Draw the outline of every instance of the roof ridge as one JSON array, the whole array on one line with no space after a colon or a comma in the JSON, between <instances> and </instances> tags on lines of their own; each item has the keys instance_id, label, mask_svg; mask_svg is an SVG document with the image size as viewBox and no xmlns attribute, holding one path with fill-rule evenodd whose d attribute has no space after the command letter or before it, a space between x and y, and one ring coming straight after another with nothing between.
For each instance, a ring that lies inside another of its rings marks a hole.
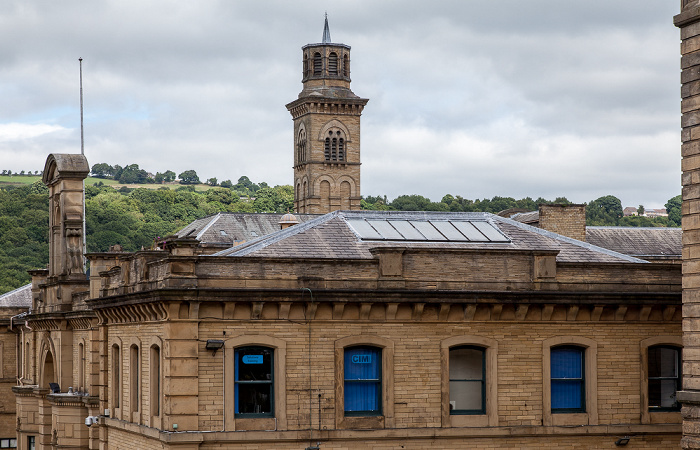
<instances>
[{"instance_id":1,"label":"roof ridge","mask_svg":"<svg viewBox=\"0 0 700 450\"><path fill-rule=\"evenodd\" d=\"M202 235L221 217L221 213L217 213L215 217L206 225L202 228L200 232L194 237L198 240L201 240Z\"/></svg>"}]
</instances>

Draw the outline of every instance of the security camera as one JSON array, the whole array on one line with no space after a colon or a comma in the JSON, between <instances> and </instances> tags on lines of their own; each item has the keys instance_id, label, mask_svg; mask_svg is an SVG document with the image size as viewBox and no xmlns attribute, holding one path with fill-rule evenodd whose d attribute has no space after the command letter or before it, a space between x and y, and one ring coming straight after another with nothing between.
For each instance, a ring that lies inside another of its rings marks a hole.
<instances>
[{"instance_id":1,"label":"security camera","mask_svg":"<svg viewBox=\"0 0 700 450\"><path fill-rule=\"evenodd\" d=\"M94 421L92 416L89 416L85 418L85 424L87 427L91 427L89 426L93 425Z\"/></svg>"}]
</instances>

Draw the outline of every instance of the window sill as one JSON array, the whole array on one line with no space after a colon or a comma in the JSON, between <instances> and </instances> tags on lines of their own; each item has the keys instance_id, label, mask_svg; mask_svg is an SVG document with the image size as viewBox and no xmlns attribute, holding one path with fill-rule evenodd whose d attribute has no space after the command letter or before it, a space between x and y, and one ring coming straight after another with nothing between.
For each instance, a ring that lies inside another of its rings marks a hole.
<instances>
[{"instance_id":1,"label":"window sill","mask_svg":"<svg viewBox=\"0 0 700 450\"><path fill-rule=\"evenodd\" d=\"M385 428L385 416L346 416L341 419L339 426L339 428L348 429L381 429Z\"/></svg>"},{"instance_id":2,"label":"window sill","mask_svg":"<svg viewBox=\"0 0 700 450\"><path fill-rule=\"evenodd\" d=\"M236 431L277 431L277 425L274 417L268 417L266 418L235 418L235 427Z\"/></svg>"}]
</instances>

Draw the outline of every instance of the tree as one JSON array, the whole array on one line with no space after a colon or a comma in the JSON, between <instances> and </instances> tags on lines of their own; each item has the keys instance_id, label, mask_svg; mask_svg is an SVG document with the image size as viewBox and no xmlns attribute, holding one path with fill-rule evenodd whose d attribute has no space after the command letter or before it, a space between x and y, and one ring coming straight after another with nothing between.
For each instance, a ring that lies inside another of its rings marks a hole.
<instances>
[{"instance_id":1,"label":"tree","mask_svg":"<svg viewBox=\"0 0 700 450\"><path fill-rule=\"evenodd\" d=\"M221 188L222 187L225 188L229 188L233 187L231 180L225 180L220 183Z\"/></svg>"},{"instance_id":2,"label":"tree","mask_svg":"<svg viewBox=\"0 0 700 450\"><path fill-rule=\"evenodd\" d=\"M187 170L178 175L181 184L199 184L200 182L199 178L195 170Z\"/></svg>"},{"instance_id":3,"label":"tree","mask_svg":"<svg viewBox=\"0 0 700 450\"><path fill-rule=\"evenodd\" d=\"M587 225L595 226L612 225L618 225L620 220L623 216L623 211L620 199L612 195L608 195L599 198L591 202L586 209L586 219Z\"/></svg>"},{"instance_id":4,"label":"tree","mask_svg":"<svg viewBox=\"0 0 700 450\"><path fill-rule=\"evenodd\" d=\"M682 215L681 210L682 199L681 195L678 195L668 200L665 206L668 216L669 221L669 225L677 227L681 227L681 219Z\"/></svg>"},{"instance_id":5,"label":"tree","mask_svg":"<svg viewBox=\"0 0 700 450\"><path fill-rule=\"evenodd\" d=\"M105 163L99 163L93 165L91 171L93 177L102 178L107 178L113 176L115 171L114 167Z\"/></svg>"},{"instance_id":6,"label":"tree","mask_svg":"<svg viewBox=\"0 0 700 450\"><path fill-rule=\"evenodd\" d=\"M645 212L644 206L643 205L639 205L637 209L637 212L638 216L644 216Z\"/></svg>"},{"instance_id":7,"label":"tree","mask_svg":"<svg viewBox=\"0 0 700 450\"><path fill-rule=\"evenodd\" d=\"M217 186L217 178L213 177L208 179L207 180L207 184L210 186Z\"/></svg>"}]
</instances>

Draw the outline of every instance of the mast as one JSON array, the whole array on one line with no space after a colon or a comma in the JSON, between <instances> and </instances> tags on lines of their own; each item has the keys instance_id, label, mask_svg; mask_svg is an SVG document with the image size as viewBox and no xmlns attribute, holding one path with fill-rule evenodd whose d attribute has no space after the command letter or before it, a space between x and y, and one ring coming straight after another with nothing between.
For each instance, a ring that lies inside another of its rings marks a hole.
<instances>
[{"instance_id":1,"label":"mast","mask_svg":"<svg viewBox=\"0 0 700 450\"><path fill-rule=\"evenodd\" d=\"M84 155L84 130L83 107L83 95L82 72L82 57L79 57L79 74L80 96L80 118L81 140L81 155ZM82 251L83 255L83 272L86 273L87 268L86 247L86 217L85 194L85 180L83 180L83 187L82 191L83 199L83 237L82 241L83 247Z\"/></svg>"}]
</instances>

